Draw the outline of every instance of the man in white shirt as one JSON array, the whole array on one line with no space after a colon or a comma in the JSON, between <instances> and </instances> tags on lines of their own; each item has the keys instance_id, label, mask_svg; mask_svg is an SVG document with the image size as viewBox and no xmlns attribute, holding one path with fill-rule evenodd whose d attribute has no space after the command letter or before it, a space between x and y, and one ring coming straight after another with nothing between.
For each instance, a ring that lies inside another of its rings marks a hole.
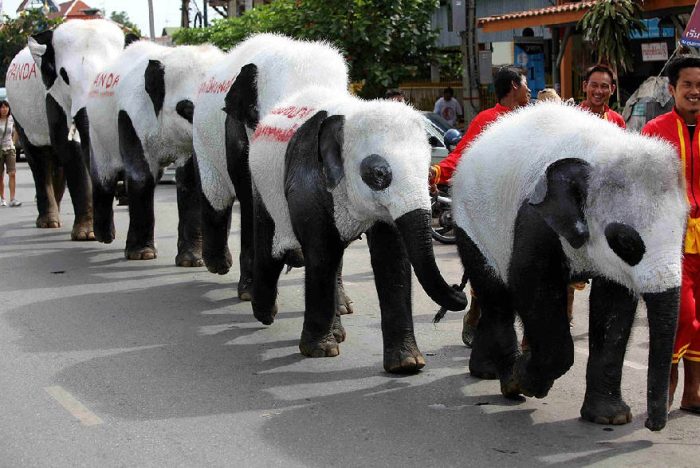
<instances>
[{"instance_id":1,"label":"man in white shirt","mask_svg":"<svg viewBox=\"0 0 700 468\"><path fill-rule=\"evenodd\" d=\"M455 126L458 116L462 116L463 112L460 104L454 97L454 90L450 87L446 87L443 92L443 96L436 101L434 109L434 113L438 114L452 126Z\"/></svg>"}]
</instances>

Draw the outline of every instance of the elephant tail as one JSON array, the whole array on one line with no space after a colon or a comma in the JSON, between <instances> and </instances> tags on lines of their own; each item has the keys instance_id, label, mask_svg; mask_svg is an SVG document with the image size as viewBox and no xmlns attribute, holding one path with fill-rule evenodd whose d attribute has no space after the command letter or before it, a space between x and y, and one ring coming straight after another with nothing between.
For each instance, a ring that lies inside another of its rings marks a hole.
<instances>
[{"instance_id":1,"label":"elephant tail","mask_svg":"<svg viewBox=\"0 0 700 468\"><path fill-rule=\"evenodd\" d=\"M465 271L462 277L461 283L458 285L452 285L452 289L453 288L459 291L463 291L469 279L467 272ZM447 312L447 308L441 307L436 314L433 319L433 324L438 323L445 316Z\"/></svg>"}]
</instances>

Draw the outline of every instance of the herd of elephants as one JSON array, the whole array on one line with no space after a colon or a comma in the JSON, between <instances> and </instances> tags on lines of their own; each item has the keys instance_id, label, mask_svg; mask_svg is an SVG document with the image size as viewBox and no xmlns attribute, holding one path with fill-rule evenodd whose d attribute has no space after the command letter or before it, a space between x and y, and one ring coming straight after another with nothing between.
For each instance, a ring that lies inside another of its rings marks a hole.
<instances>
[{"instance_id":1,"label":"herd of elephants","mask_svg":"<svg viewBox=\"0 0 700 468\"><path fill-rule=\"evenodd\" d=\"M70 238L111 243L115 237L113 207L118 180L125 180L130 215L124 255L131 260L150 260L157 256L154 240L154 190L163 168L175 162L179 221L176 264L183 267L206 266L212 273L227 274L233 262L228 246L233 200L239 200L241 212L238 297L250 301L256 319L271 325L277 312L277 282L284 266L305 267L305 312L299 347L303 356L335 357L346 335L339 317L351 307L342 285L343 250L354 240L366 234L381 312L385 371L412 374L426 365L413 332L411 287L412 269L429 298L450 311L467 307L466 294L445 282L435 262L430 231L431 215L427 181L430 153L422 115L407 104L385 100L363 100L348 93L348 67L341 53L326 42L300 41L274 34L256 34L225 53L210 45L166 47L126 36L115 22L99 20L71 21L32 36L10 65L5 86L35 183L39 228L60 228L59 205L66 184L76 213ZM672 148L658 141L625 131L576 108L553 102L525 107L494 123L468 150L453 180L452 191L459 257L483 311L468 365L473 376L499 380L505 398L543 397L573 363L573 343L566 315L566 287L573 280L592 279L587 384L581 417L600 424L625 424L632 418L620 390L623 360L639 297L645 301L649 318L648 429L661 430L667 422L668 381L679 300L681 250L687 206ZM514 327L516 313L523 324L530 350L520 351Z\"/></svg>"}]
</instances>

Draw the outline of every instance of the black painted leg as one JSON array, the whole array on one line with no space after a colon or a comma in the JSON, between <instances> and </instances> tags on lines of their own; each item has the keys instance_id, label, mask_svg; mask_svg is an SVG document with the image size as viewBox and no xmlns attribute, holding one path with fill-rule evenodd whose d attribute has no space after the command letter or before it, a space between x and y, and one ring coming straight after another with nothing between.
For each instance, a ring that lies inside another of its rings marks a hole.
<instances>
[{"instance_id":1,"label":"black painted leg","mask_svg":"<svg viewBox=\"0 0 700 468\"><path fill-rule=\"evenodd\" d=\"M254 270L252 288L252 307L255 318L266 325L272 324L277 311L278 279L284 265L283 260L274 259L271 254L274 231L274 223L260 199L256 197L254 204L255 215L254 232L256 241L254 245L255 250L254 263Z\"/></svg>"},{"instance_id":2,"label":"black painted leg","mask_svg":"<svg viewBox=\"0 0 700 468\"><path fill-rule=\"evenodd\" d=\"M595 278L592 282L590 297L589 340L589 354L586 379L587 386L584 402L580 412L583 419L600 424L624 424L630 422L632 418L630 408L623 400L621 394L621 382L624 357L638 301L625 287L603 278Z\"/></svg>"},{"instance_id":3,"label":"black painted leg","mask_svg":"<svg viewBox=\"0 0 700 468\"><path fill-rule=\"evenodd\" d=\"M143 148L134 128L130 118L126 112L120 111L118 118L120 151L125 167L126 188L128 197L130 220L125 251L125 257L130 260L148 260L156 258L157 254L154 241L154 202L155 180L147 163Z\"/></svg>"},{"instance_id":4,"label":"black painted leg","mask_svg":"<svg viewBox=\"0 0 700 468\"><path fill-rule=\"evenodd\" d=\"M391 373L415 373L425 365L425 360L416 343L413 326L411 296L411 267L405 247L396 228L385 223L377 222L367 233L373 271L380 305L384 350L384 369Z\"/></svg>"},{"instance_id":5,"label":"black painted leg","mask_svg":"<svg viewBox=\"0 0 700 468\"><path fill-rule=\"evenodd\" d=\"M93 181L94 230L96 241L109 244L115 239L115 231L113 209L114 198L116 189L116 177L106 181L98 180Z\"/></svg>"},{"instance_id":6,"label":"black painted leg","mask_svg":"<svg viewBox=\"0 0 700 468\"><path fill-rule=\"evenodd\" d=\"M176 257L176 265L186 267L197 267L205 265L202 259L202 243L201 212L199 204L199 196L197 190L197 182L195 177L194 162L191 158L186 164L176 169L177 199L179 219L178 226L178 253Z\"/></svg>"}]
</instances>

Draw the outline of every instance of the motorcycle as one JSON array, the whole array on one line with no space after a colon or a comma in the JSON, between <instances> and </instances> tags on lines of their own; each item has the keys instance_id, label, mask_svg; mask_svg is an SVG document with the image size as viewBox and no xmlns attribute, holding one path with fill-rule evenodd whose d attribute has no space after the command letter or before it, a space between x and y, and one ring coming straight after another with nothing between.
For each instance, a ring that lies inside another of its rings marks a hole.
<instances>
[{"instance_id":1,"label":"motorcycle","mask_svg":"<svg viewBox=\"0 0 700 468\"><path fill-rule=\"evenodd\" d=\"M431 235L434 240L444 244L454 244L456 241L455 227L452 216L452 201L449 192L449 186L445 185L438 185L437 189L431 193L431 212L432 216L431 229ZM445 132L444 137L445 145L451 152L463 136L457 129L450 129Z\"/></svg>"}]
</instances>

